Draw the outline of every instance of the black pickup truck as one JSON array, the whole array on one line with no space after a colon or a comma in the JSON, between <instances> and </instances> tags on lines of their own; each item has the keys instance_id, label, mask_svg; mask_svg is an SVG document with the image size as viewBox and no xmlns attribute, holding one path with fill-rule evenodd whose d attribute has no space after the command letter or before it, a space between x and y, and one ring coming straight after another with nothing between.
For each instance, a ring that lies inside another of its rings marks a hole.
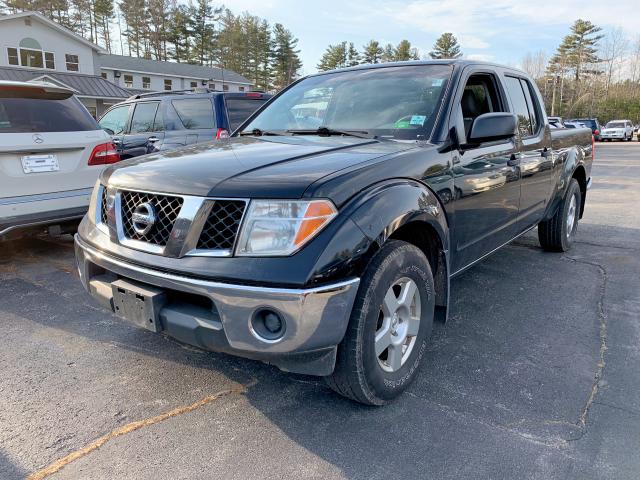
<instances>
[{"instance_id":1,"label":"black pickup truck","mask_svg":"<svg viewBox=\"0 0 640 480\"><path fill-rule=\"evenodd\" d=\"M366 404L382 405L400 394L416 376L435 320L446 320L450 279L536 225L543 249L560 252L570 249L585 205L593 156L593 141L590 129L550 130L537 86L525 73L508 67L470 61L429 61L364 66L313 75L293 83L249 118L229 140L144 156L109 167L96 184L89 210L74 241L82 285L116 314L149 329L199 347L265 361L287 371L323 376L336 392Z\"/></svg>"}]
</instances>

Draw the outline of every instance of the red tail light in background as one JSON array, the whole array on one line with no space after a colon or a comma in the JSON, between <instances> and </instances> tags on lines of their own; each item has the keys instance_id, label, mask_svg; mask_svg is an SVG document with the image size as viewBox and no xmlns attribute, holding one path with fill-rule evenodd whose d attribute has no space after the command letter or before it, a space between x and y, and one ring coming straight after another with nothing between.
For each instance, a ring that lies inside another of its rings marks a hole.
<instances>
[{"instance_id":1,"label":"red tail light in background","mask_svg":"<svg viewBox=\"0 0 640 480\"><path fill-rule=\"evenodd\" d=\"M245 94L245 96L248 98L262 98L262 93L256 92L250 92Z\"/></svg>"},{"instance_id":2,"label":"red tail light in background","mask_svg":"<svg viewBox=\"0 0 640 480\"><path fill-rule=\"evenodd\" d=\"M596 129L594 132L594 135L597 135L595 136L599 135L599 130Z\"/></svg>"},{"instance_id":3,"label":"red tail light in background","mask_svg":"<svg viewBox=\"0 0 640 480\"><path fill-rule=\"evenodd\" d=\"M223 128L218 128L216 135L216 140L225 139L231 138L230 137L229 131Z\"/></svg>"},{"instance_id":4,"label":"red tail light in background","mask_svg":"<svg viewBox=\"0 0 640 480\"><path fill-rule=\"evenodd\" d=\"M596 136L592 135L592 161L595 161L595 137Z\"/></svg>"},{"instance_id":5,"label":"red tail light in background","mask_svg":"<svg viewBox=\"0 0 640 480\"><path fill-rule=\"evenodd\" d=\"M120 156L115 146L112 142L108 142L101 144L97 145L93 150L89 159L88 164L90 166L112 164L120 161Z\"/></svg>"}]
</instances>

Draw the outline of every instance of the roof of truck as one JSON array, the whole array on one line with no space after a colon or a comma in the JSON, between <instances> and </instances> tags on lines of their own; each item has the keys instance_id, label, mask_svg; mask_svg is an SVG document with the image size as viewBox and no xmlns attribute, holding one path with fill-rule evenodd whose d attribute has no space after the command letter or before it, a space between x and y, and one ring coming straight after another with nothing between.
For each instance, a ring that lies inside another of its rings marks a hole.
<instances>
[{"instance_id":1,"label":"roof of truck","mask_svg":"<svg viewBox=\"0 0 640 480\"><path fill-rule=\"evenodd\" d=\"M526 75L526 73L519 69L510 66L484 61L465 59L445 59L441 60L421 60L411 61L389 62L373 64L362 64L355 66L321 72L309 75L312 77L340 71L351 71L381 68L404 66L437 65L454 65L463 67L469 65L481 65L502 68L519 72Z\"/></svg>"}]
</instances>

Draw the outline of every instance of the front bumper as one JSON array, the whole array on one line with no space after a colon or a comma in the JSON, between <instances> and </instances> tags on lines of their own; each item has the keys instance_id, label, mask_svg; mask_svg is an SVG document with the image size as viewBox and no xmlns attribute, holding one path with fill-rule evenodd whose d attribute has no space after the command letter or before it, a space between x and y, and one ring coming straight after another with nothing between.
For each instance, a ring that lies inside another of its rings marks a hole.
<instances>
[{"instance_id":1,"label":"front bumper","mask_svg":"<svg viewBox=\"0 0 640 480\"><path fill-rule=\"evenodd\" d=\"M122 279L156 287L168 292L170 300L160 310L159 316L163 332L183 342L208 350L221 351L274 364L283 370L316 375L328 375L333 371L337 346L344 336L360 281L356 278L330 285L307 289L286 289L236 285L177 275L140 266L104 253L92 247L76 235L75 240L76 257L81 281L88 292L106 306L113 310L112 282ZM285 323L284 335L275 341L262 338L252 327L252 320L256 312L265 309L277 312ZM212 308L202 308L202 304L192 300L199 297L210 300Z\"/></svg>"},{"instance_id":2,"label":"front bumper","mask_svg":"<svg viewBox=\"0 0 640 480\"><path fill-rule=\"evenodd\" d=\"M619 132L611 133L603 132L599 135L601 139L624 139L625 137L625 133L623 132L617 133Z\"/></svg>"}]
</instances>

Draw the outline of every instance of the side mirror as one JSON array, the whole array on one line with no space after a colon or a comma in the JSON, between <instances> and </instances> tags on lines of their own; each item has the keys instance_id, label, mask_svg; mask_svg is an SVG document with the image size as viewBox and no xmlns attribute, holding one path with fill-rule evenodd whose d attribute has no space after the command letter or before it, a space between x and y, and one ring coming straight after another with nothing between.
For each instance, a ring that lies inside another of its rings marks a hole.
<instances>
[{"instance_id":1,"label":"side mirror","mask_svg":"<svg viewBox=\"0 0 640 480\"><path fill-rule=\"evenodd\" d=\"M498 112L482 114L474 120L468 140L469 143L479 143L507 139L513 137L515 134L517 124L516 115L509 113Z\"/></svg>"},{"instance_id":2,"label":"side mirror","mask_svg":"<svg viewBox=\"0 0 640 480\"><path fill-rule=\"evenodd\" d=\"M103 127L103 130L108 134L111 136L112 136L116 133L111 129L106 127Z\"/></svg>"}]
</instances>

